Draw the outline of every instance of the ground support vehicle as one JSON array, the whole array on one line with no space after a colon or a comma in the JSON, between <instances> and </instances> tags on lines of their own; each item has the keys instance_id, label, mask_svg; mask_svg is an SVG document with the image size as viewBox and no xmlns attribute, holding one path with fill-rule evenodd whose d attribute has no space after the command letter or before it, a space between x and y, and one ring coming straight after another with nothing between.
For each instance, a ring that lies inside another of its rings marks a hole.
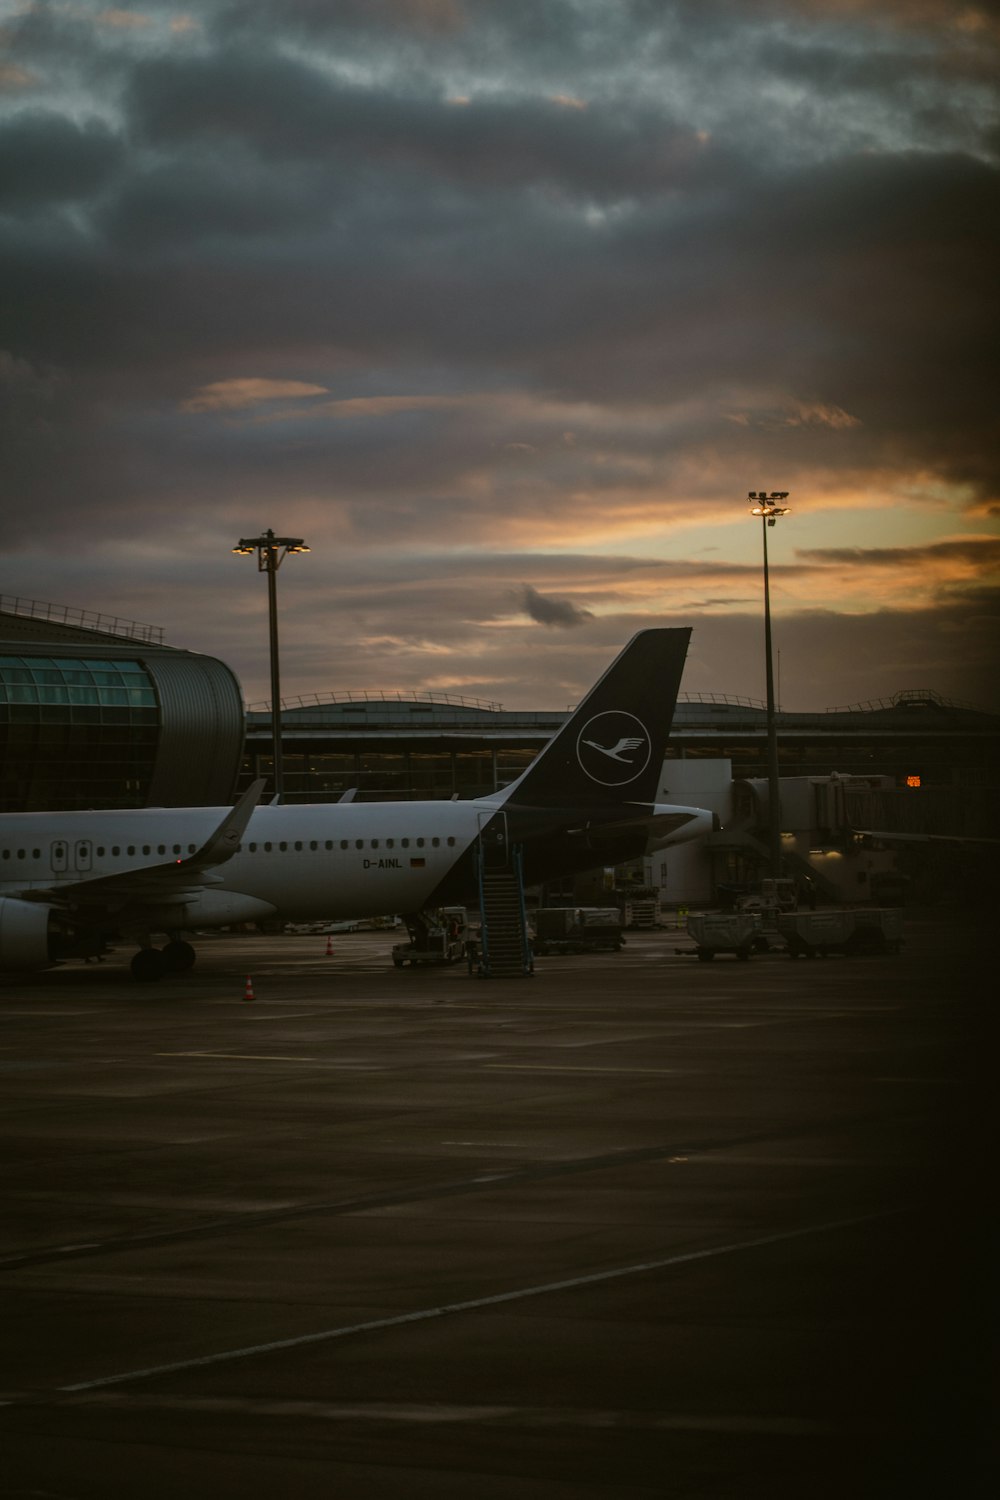
<instances>
[{"instance_id":1,"label":"ground support vehicle","mask_svg":"<svg viewBox=\"0 0 1000 1500\"><path fill-rule=\"evenodd\" d=\"M811 958L836 953L855 955L899 952L901 943L902 913L898 908L832 908L782 913L778 917L778 928L790 956Z\"/></svg>"},{"instance_id":2,"label":"ground support vehicle","mask_svg":"<svg viewBox=\"0 0 1000 1500\"><path fill-rule=\"evenodd\" d=\"M753 952L768 946L761 933L761 920L759 915L752 912L699 912L690 914L687 919L687 933L695 941L698 960L705 962L713 960L717 953L731 952L741 961L747 961Z\"/></svg>"},{"instance_id":3,"label":"ground support vehicle","mask_svg":"<svg viewBox=\"0 0 1000 1500\"><path fill-rule=\"evenodd\" d=\"M620 912L616 907L602 908L538 908L534 915L535 938L532 945L535 955L559 953L581 953L599 951L619 951L625 944Z\"/></svg>"},{"instance_id":4,"label":"ground support vehicle","mask_svg":"<svg viewBox=\"0 0 1000 1500\"><path fill-rule=\"evenodd\" d=\"M614 893L620 910L623 927L635 929L655 929L660 925L661 917L660 894L658 887L638 887L631 886L618 888Z\"/></svg>"},{"instance_id":5,"label":"ground support vehicle","mask_svg":"<svg viewBox=\"0 0 1000 1500\"><path fill-rule=\"evenodd\" d=\"M466 908L457 906L440 908L429 917L425 912L420 918L407 921L410 938L409 942L393 945L392 962L395 967L426 965L449 965L464 959L469 938Z\"/></svg>"},{"instance_id":6,"label":"ground support vehicle","mask_svg":"<svg viewBox=\"0 0 1000 1500\"><path fill-rule=\"evenodd\" d=\"M797 906L796 882L790 878L763 878L758 889L741 895L737 899L736 906L739 911L758 914L773 925L780 912L794 911Z\"/></svg>"}]
</instances>

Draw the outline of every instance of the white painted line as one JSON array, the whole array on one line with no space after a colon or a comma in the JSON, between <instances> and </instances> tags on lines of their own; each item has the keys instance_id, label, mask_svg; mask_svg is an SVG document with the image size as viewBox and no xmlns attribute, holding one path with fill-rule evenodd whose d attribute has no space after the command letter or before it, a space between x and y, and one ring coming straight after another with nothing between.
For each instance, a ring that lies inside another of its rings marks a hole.
<instances>
[{"instance_id":1,"label":"white painted line","mask_svg":"<svg viewBox=\"0 0 1000 1500\"><path fill-rule=\"evenodd\" d=\"M423 1425L494 1424L581 1429L626 1427L631 1429L785 1435L823 1434L834 1430L829 1423L807 1418L762 1415L674 1413L578 1408L555 1408L444 1403L330 1402L273 1398L161 1396L104 1394L85 1399L88 1406L114 1410L249 1415L297 1420L304 1417L332 1422L366 1422ZM2 1404L19 1404L20 1398L16 1397Z\"/></svg>"},{"instance_id":2,"label":"white painted line","mask_svg":"<svg viewBox=\"0 0 1000 1500\"><path fill-rule=\"evenodd\" d=\"M249 1022L261 1022L280 1021L298 1018L310 1018L327 1016L327 1011L319 1011L292 1013L280 1011L269 1013L262 1013L258 1008L251 1013L245 1013L245 1020Z\"/></svg>"},{"instance_id":3,"label":"white painted line","mask_svg":"<svg viewBox=\"0 0 1000 1500\"><path fill-rule=\"evenodd\" d=\"M118 1013L114 1008L108 1007L97 1010L77 1010L61 1012L50 1011L45 1009L41 1002L37 1008L21 1012L6 1010L0 1007L0 1019L20 1018L41 1019L47 1020L59 1018L75 1018Z\"/></svg>"},{"instance_id":4,"label":"white painted line","mask_svg":"<svg viewBox=\"0 0 1000 1500\"><path fill-rule=\"evenodd\" d=\"M444 1140L440 1144L444 1146L452 1146L497 1149L533 1149L532 1143L522 1143L507 1141Z\"/></svg>"},{"instance_id":5,"label":"white painted line","mask_svg":"<svg viewBox=\"0 0 1000 1500\"><path fill-rule=\"evenodd\" d=\"M485 1070L494 1071L527 1072L552 1072L594 1074L625 1075L645 1074L675 1076L683 1070L675 1069L580 1066L553 1064L522 1065L494 1063L484 1064Z\"/></svg>"},{"instance_id":6,"label":"white painted line","mask_svg":"<svg viewBox=\"0 0 1000 1500\"><path fill-rule=\"evenodd\" d=\"M235 1060L266 1061L270 1060L312 1064L323 1063L323 1059L302 1056L255 1054L238 1054L215 1051L184 1051L180 1052L161 1052L154 1055L165 1057L210 1058L214 1059Z\"/></svg>"},{"instance_id":7,"label":"white painted line","mask_svg":"<svg viewBox=\"0 0 1000 1500\"><path fill-rule=\"evenodd\" d=\"M891 1209L860 1216L803 1227L591 1274L355 1324L126 1372L58 1387L61 1392L72 1393L96 1389L330 1341L340 1338L488 1308L530 1298L594 1285L613 1280L664 1269L875 1221L902 1211Z\"/></svg>"}]
</instances>

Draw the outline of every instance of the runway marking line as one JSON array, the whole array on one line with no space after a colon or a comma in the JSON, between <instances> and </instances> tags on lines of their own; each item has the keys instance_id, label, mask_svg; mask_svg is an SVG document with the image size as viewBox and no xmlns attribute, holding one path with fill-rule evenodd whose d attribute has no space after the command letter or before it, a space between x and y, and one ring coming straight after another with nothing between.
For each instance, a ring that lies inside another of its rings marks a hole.
<instances>
[{"instance_id":1,"label":"runway marking line","mask_svg":"<svg viewBox=\"0 0 1000 1500\"><path fill-rule=\"evenodd\" d=\"M480 1310L540 1296L597 1285L601 1283L693 1263L876 1221L906 1211L898 1208L793 1229L580 1276L344 1326L101 1377L57 1387L58 1392L69 1394L83 1392L322 1343L342 1338Z\"/></svg>"}]
</instances>

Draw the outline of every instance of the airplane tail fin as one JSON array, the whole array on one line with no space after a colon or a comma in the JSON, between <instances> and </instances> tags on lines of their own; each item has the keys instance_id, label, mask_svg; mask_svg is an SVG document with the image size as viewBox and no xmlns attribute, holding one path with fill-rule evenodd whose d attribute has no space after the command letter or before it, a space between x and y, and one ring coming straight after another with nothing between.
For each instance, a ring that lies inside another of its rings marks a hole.
<instances>
[{"instance_id":1,"label":"airplane tail fin","mask_svg":"<svg viewBox=\"0 0 1000 1500\"><path fill-rule=\"evenodd\" d=\"M541 753L501 796L505 806L590 805L656 801L665 753L691 633L690 628L654 628L636 634Z\"/></svg>"}]
</instances>

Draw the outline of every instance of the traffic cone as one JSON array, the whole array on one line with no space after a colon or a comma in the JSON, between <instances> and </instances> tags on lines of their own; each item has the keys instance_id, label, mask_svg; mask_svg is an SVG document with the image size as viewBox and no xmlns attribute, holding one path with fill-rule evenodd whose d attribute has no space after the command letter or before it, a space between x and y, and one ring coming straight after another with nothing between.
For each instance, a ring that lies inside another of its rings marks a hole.
<instances>
[{"instance_id":1,"label":"traffic cone","mask_svg":"<svg viewBox=\"0 0 1000 1500\"><path fill-rule=\"evenodd\" d=\"M332 940L332 935L328 935L326 946L326 955L324 956L330 957L334 955L334 952Z\"/></svg>"},{"instance_id":2,"label":"traffic cone","mask_svg":"<svg viewBox=\"0 0 1000 1500\"><path fill-rule=\"evenodd\" d=\"M245 989L243 997L244 1001L251 1001L255 1000L252 978L248 975L246 979Z\"/></svg>"}]
</instances>

